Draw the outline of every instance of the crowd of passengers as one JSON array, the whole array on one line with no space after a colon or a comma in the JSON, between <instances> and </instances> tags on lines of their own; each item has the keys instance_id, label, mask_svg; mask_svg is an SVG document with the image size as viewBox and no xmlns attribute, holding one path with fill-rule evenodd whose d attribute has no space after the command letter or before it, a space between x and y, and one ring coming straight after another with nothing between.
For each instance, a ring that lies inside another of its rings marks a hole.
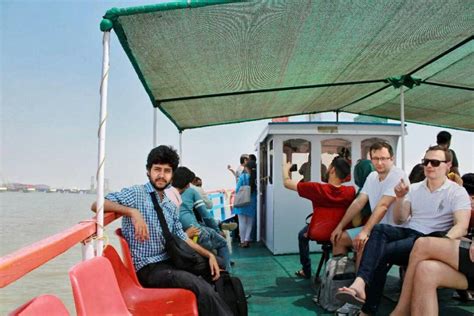
<instances>
[{"instance_id":1,"label":"crowd of passengers","mask_svg":"<svg viewBox=\"0 0 474 316\"><path fill-rule=\"evenodd\" d=\"M337 298L355 306L361 306L361 315L374 314L379 304L387 273L393 263L407 266L401 298L392 315L433 315L438 312L436 290L439 286L460 289L474 288L474 247L470 240L461 240L468 230L474 192L474 174L459 175L453 151L449 149L450 134L442 131L438 136L438 145L428 148L415 176L408 178L403 171L393 165L393 149L387 142L376 142L370 148L370 160L360 160L354 168L354 181L359 189L342 184L350 177L350 164L346 157L336 157L327 169L325 182L294 181L290 177L290 162L283 166L283 182L285 187L312 201L315 230L306 225L298 235L302 269L296 272L297 277L311 278L311 266L309 254L309 240L331 241L334 255L345 255L351 248L356 254L358 270L354 284L338 290ZM122 232L129 245L138 280L146 288L186 288L196 295L200 315L232 315L230 308L218 294L210 282L201 277L175 267L165 249L165 241L150 194L155 194L171 233L181 238L197 252L208 259L213 282L218 279L222 270L230 271L232 264L224 230L236 229L236 223L218 223L209 211L213 204L202 189L202 181L188 168L179 166L179 156L172 147L162 145L150 150L146 166L148 181L145 185L137 185L106 195L104 210L122 214ZM228 168L237 179L236 193L244 185L251 186L251 204L234 209L239 221L240 247L248 248L256 214L256 156L242 155L238 169ZM92 209L97 210L94 202Z\"/></svg>"},{"instance_id":2,"label":"crowd of passengers","mask_svg":"<svg viewBox=\"0 0 474 316\"><path fill-rule=\"evenodd\" d=\"M298 277L311 278L311 263L309 253L309 241L331 242L333 255L346 255L351 248L355 253L357 271L355 281L348 287L339 288L334 298L346 303L340 310L356 312L360 315L370 315L376 313L381 300L388 272L393 264L407 266L400 298L391 315L438 315L437 287L445 287L463 290L474 289L474 245L470 239L463 238L468 232L471 213L474 208L474 174L470 173L460 177L455 152L449 148L451 135L444 130L437 135L437 145L427 148L421 163L415 167L408 178L403 170L394 165L393 148L387 142L376 142L370 148L370 160L359 160L354 169L354 181L359 188L356 194L354 187L342 185L350 174L350 163L345 158L336 157L327 169L327 182L296 182L290 178L290 162L283 166L283 181L286 188L297 192L302 197L310 200L313 205L313 219L311 224L304 227L298 235L301 269L295 272Z\"/></svg>"}]
</instances>

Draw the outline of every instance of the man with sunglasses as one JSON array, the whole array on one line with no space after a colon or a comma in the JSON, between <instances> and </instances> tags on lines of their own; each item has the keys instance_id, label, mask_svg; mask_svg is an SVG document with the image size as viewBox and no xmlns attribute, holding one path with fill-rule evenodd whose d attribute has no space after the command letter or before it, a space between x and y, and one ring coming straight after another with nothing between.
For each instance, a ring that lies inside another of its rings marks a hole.
<instances>
[{"instance_id":1,"label":"man with sunglasses","mask_svg":"<svg viewBox=\"0 0 474 316\"><path fill-rule=\"evenodd\" d=\"M471 206L469 197L465 189L447 178L447 174L451 166L451 155L446 149L440 146L433 146L428 149L422 162L426 179L409 187L407 182L402 180L395 188L396 199L393 214L394 221L398 224L405 224L405 227L397 227L389 225L381 224L375 226L365 247L357 277L350 287L340 289L336 296L347 302L362 304L362 311L361 315L374 314L380 302L387 274L392 264L407 265L410 253L417 238L423 236L434 236L455 239L466 235L469 223Z\"/></svg>"}]
</instances>

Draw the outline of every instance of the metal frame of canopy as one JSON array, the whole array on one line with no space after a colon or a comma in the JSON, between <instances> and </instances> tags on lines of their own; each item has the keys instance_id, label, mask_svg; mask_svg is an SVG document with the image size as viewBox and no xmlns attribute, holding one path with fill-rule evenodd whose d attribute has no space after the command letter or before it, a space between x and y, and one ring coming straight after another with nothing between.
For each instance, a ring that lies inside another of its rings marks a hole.
<instances>
[{"instance_id":1,"label":"metal frame of canopy","mask_svg":"<svg viewBox=\"0 0 474 316\"><path fill-rule=\"evenodd\" d=\"M97 182L97 235L98 239L96 252L97 256L101 254L103 245L103 227L104 181L105 149L105 134L107 111L107 94L109 61L110 31L114 26L110 20L105 19L101 24L101 29L104 33L103 42L104 47L103 52L103 60L101 88L99 142ZM388 84L383 87L349 104L344 105L341 109L345 108L391 86L399 89L400 118L402 131L401 140L402 167L405 168L405 135L404 131L405 123L405 98L404 85L410 88L409 84L407 85L403 77L408 77L411 81L414 79L409 76L428 64L424 64L404 76L395 84L388 79L363 81L357 82L334 82L330 84L319 84L299 86L279 87L272 89L237 91L207 95L164 99L160 102L174 102L178 100L204 99L203 98L249 94L253 94L280 91L288 91L302 89L306 89L354 84L363 84L375 82L384 82ZM119 35L121 43L130 59L155 107L153 110L153 145L157 146L157 105L149 88L143 78L136 61L131 56L130 47L125 47L123 42ZM212 3L204 1L193 2L188 1L181 3L172 3L168 8L166 3L162 9L167 10L187 8L195 8L204 6L235 2L237 1L216 1ZM470 41L474 41L473 35L459 43L442 54L435 57L428 62L432 62L442 57L447 53ZM179 128L179 154L182 155L182 131L188 127L182 128L171 118L169 114L160 107L160 108L173 122ZM147 7L138 7L123 11L123 15L130 15L147 12ZM441 85L447 87L474 91L474 89L469 87L457 86L437 83L424 80L422 83L433 85ZM114 9L113 14L118 14L119 9ZM261 117L256 119L271 118L269 117ZM226 124L230 122L224 122L220 124Z\"/></svg>"}]
</instances>

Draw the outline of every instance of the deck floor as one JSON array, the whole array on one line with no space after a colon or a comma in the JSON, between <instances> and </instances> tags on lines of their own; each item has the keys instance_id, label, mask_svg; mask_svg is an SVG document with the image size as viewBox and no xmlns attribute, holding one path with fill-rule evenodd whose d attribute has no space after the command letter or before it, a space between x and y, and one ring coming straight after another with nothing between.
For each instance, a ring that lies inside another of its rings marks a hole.
<instances>
[{"instance_id":1,"label":"deck floor","mask_svg":"<svg viewBox=\"0 0 474 316\"><path fill-rule=\"evenodd\" d=\"M316 288L310 280L300 279L294 276L294 272L300 268L298 255L283 255L273 256L265 246L259 243L253 243L250 248L239 248L237 243L232 243L232 259L235 263L232 272L242 280L246 293L252 296L248 299L249 315L291 315L295 316L310 315L335 315L324 310L312 301ZM443 289L440 293L440 315L474 315L474 302L462 303L451 298L453 291ZM387 282L386 291L378 315L388 315L395 305L399 290L397 272L394 267ZM319 252L311 255L314 273L320 258Z\"/></svg>"}]
</instances>

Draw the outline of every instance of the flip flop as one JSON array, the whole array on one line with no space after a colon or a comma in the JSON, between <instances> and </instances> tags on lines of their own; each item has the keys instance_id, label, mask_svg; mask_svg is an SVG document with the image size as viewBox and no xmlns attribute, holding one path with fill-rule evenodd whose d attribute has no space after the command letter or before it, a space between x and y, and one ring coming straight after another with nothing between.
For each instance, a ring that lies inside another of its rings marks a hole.
<instances>
[{"instance_id":1,"label":"flip flop","mask_svg":"<svg viewBox=\"0 0 474 316\"><path fill-rule=\"evenodd\" d=\"M304 270L297 270L299 271L295 271L295 275L298 277L306 279L308 279L311 277L307 276L306 275L303 271Z\"/></svg>"},{"instance_id":2,"label":"flip flop","mask_svg":"<svg viewBox=\"0 0 474 316\"><path fill-rule=\"evenodd\" d=\"M337 299L345 303L348 303L359 306L365 304L365 300L359 297L355 289L351 288L343 288L339 290L338 290L335 296L336 298Z\"/></svg>"}]
</instances>

